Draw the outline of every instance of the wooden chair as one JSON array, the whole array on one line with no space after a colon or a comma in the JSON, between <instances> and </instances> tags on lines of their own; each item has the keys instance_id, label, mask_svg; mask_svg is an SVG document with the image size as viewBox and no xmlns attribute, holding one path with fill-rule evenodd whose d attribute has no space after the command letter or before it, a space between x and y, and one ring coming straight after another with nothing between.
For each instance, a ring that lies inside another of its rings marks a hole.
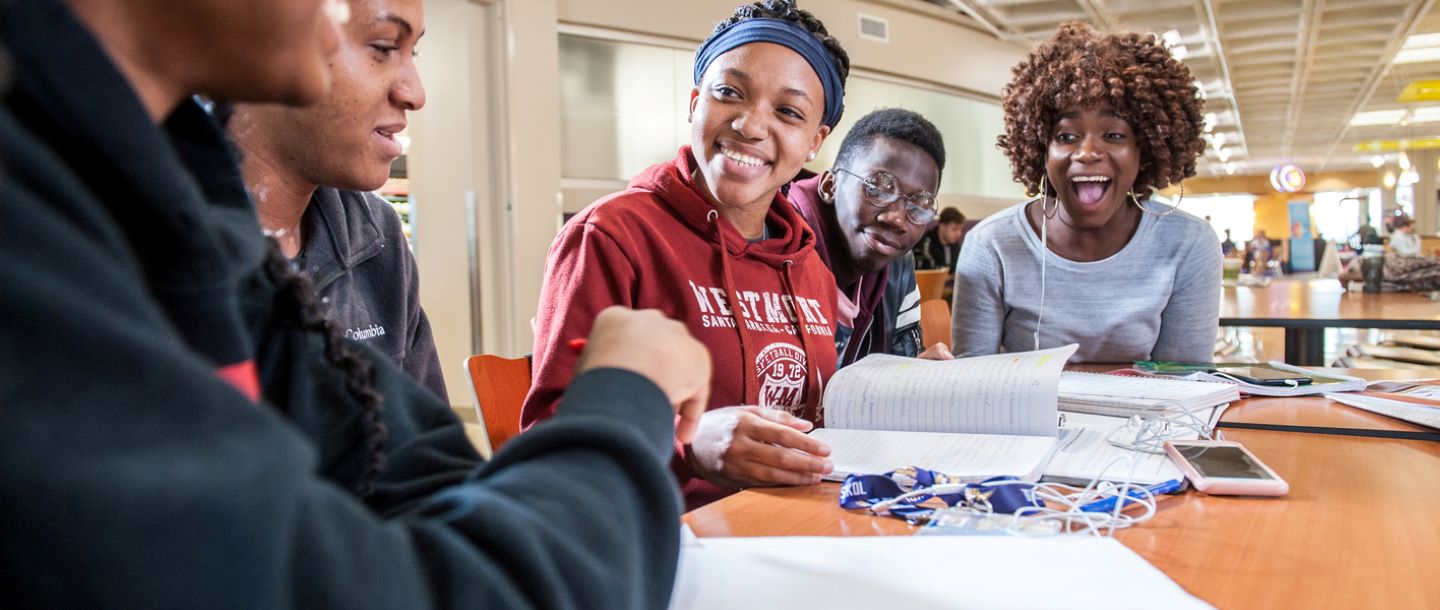
<instances>
[{"instance_id":1,"label":"wooden chair","mask_svg":"<svg viewBox=\"0 0 1440 610\"><path fill-rule=\"evenodd\" d=\"M487 459L510 439L520 432L521 407L531 384L531 361L529 356L518 358L505 358L487 354L468 357L464 364L473 388L478 419L483 428L489 446L480 451Z\"/></svg>"},{"instance_id":2,"label":"wooden chair","mask_svg":"<svg viewBox=\"0 0 1440 610\"><path fill-rule=\"evenodd\" d=\"M946 279L948 274L946 270L916 270L915 274L921 302L937 299L943 299Z\"/></svg>"},{"instance_id":3,"label":"wooden chair","mask_svg":"<svg viewBox=\"0 0 1440 610\"><path fill-rule=\"evenodd\" d=\"M942 342L953 349L952 340L952 321L949 303L940 297L928 300L923 300L920 307L922 343L923 342L922 350Z\"/></svg>"}]
</instances>

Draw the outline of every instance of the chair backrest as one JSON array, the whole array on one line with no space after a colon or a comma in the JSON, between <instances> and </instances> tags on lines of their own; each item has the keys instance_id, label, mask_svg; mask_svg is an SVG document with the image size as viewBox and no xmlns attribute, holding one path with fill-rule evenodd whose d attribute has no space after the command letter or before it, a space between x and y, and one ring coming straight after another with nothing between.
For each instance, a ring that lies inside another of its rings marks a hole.
<instances>
[{"instance_id":1,"label":"chair backrest","mask_svg":"<svg viewBox=\"0 0 1440 610\"><path fill-rule=\"evenodd\" d=\"M948 274L946 270L937 269L933 270L916 270L915 274L921 302L933 299L943 299L945 283Z\"/></svg>"},{"instance_id":2,"label":"chair backrest","mask_svg":"<svg viewBox=\"0 0 1440 610\"><path fill-rule=\"evenodd\" d=\"M473 388L478 419L484 428L490 447L486 457L500 449L503 444L520 432L521 408L531 384L531 362L529 356L518 358L505 358L489 354L469 356L464 363Z\"/></svg>"},{"instance_id":3,"label":"chair backrest","mask_svg":"<svg viewBox=\"0 0 1440 610\"><path fill-rule=\"evenodd\" d=\"M922 341L925 344L921 347L926 348L942 342L953 349L952 340L952 321L949 303L942 298L923 300L920 307Z\"/></svg>"}]
</instances>

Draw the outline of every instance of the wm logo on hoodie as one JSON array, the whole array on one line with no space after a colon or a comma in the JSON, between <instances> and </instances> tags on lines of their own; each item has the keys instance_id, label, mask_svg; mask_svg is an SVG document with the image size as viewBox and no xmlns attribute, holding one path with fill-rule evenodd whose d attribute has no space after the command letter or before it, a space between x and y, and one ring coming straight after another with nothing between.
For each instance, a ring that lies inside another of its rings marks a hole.
<instances>
[{"instance_id":1,"label":"wm logo on hoodie","mask_svg":"<svg viewBox=\"0 0 1440 610\"><path fill-rule=\"evenodd\" d=\"M798 417L804 409L804 387L808 371L805 352L791 343L777 342L769 345L760 352L756 359L756 370L761 382L759 401L762 407L782 409Z\"/></svg>"}]
</instances>

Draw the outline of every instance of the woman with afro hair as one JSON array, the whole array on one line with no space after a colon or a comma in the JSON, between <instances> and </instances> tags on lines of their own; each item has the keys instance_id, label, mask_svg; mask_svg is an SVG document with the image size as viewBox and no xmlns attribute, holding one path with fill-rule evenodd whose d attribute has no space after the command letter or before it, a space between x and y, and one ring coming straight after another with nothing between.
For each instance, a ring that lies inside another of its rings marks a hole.
<instances>
[{"instance_id":1,"label":"woman with afro hair","mask_svg":"<svg viewBox=\"0 0 1440 610\"><path fill-rule=\"evenodd\" d=\"M1069 23L1013 70L1014 78L1004 91L1005 132L997 142L1011 160L1014 179L1039 195L984 220L969 235L956 267L954 320L956 356L969 356L1079 344L1074 362L1130 362L1140 360L1210 362L1218 320L1221 257L1213 231L1203 220L1151 199L1155 192L1194 175L1196 157L1202 150L1202 97L1190 72L1153 34L1096 32L1082 23Z\"/></svg>"}]
</instances>

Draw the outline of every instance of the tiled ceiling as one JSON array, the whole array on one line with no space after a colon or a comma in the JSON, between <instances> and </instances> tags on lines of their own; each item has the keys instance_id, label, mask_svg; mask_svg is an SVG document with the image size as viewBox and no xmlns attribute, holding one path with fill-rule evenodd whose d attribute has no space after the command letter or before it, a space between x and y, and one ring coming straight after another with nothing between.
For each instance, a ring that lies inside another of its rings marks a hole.
<instances>
[{"instance_id":1,"label":"tiled ceiling","mask_svg":"<svg viewBox=\"0 0 1440 610\"><path fill-rule=\"evenodd\" d=\"M1308 171L1369 167L1376 153L1355 151L1358 142L1440 136L1440 121L1409 120L1416 108L1439 105L1436 101L1405 105L1394 101L1407 84L1417 80L1440 79L1440 61L1392 64L1409 35L1440 31L1437 0L924 0L967 15L1000 38L1034 44L1048 38L1062 21L1083 20L1107 30L1138 30L1170 35L1169 40L1185 49L1179 54L1202 84L1214 125L1199 174L1262 173L1281 163L1295 163ZM1350 127L1356 113L1394 109L1395 119L1376 125Z\"/></svg>"}]
</instances>

